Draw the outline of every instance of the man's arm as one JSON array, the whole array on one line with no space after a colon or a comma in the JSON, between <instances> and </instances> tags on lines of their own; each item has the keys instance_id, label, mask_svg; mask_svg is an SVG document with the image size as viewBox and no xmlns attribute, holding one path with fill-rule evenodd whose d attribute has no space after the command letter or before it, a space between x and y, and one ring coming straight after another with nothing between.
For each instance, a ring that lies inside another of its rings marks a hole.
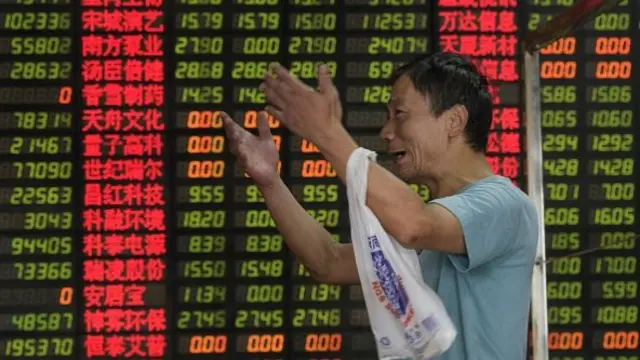
<instances>
[{"instance_id":1,"label":"man's arm","mask_svg":"<svg viewBox=\"0 0 640 360\"><path fill-rule=\"evenodd\" d=\"M323 283L340 284L359 284L359 278L352 244L339 244L334 242L329 232L306 212L283 182L279 179L269 187L264 187L260 189L265 199L267 206L276 224L278 230L282 235L287 245L309 271L313 278Z\"/></svg>"},{"instance_id":2,"label":"man's arm","mask_svg":"<svg viewBox=\"0 0 640 360\"><path fill-rule=\"evenodd\" d=\"M442 206L435 204L427 204L399 178L377 164L371 163L369 167L367 190L367 206L371 209L387 232L407 248L426 249L457 254L465 254L464 238L460 222L452 213ZM346 183L346 172L348 159L358 146L342 126L326 133L328 135L316 144L325 157L333 166L341 180Z\"/></svg>"}]
</instances>

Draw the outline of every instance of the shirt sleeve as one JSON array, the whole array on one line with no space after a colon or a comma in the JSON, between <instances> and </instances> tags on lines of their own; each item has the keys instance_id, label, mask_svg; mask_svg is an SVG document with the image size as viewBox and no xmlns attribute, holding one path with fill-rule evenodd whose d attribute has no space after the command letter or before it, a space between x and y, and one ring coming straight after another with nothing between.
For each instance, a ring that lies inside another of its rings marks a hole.
<instances>
[{"instance_id":1,"label":"shirt sleeve","mask_svg":"<svg viewBox=\"0 0 640 360\"><path fill-rule=\"evenodd\" d=\"M449 254L449 258L458 271L467 272L479 267L486 263L499 257L509 251L515 244L522 211L522 199L514 194L516 189L508 189L506 184L494 184L481 184L456 195L434 200L430 203L435 203L446 208L457 218L461 225L466 249L466 255Z\"/></svg>"}]
</instances>

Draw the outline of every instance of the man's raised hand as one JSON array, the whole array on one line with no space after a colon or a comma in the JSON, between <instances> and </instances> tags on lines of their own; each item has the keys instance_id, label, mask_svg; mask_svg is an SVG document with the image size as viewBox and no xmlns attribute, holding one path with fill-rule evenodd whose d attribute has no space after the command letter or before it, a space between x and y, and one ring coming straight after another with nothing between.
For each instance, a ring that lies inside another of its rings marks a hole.
<instances>
[{"instance_id":1,"label":"man's raised hand","mask_svg":"<svg viewBox=\"0 0 640 360\"><path fill-rule=\"evenodd\" d=\"M238 162L242 169L255 181L258 186L269 186L280 177L276 168L279 160L279 154L271 133L269 128L267 112L261 111L258 116L257 123L259 135L256 136L247 131L233 121L229 115L223 112L221 115L224 123L224 127L230 147L231 153L235 155Z\"/></svg>"}]
</instances>

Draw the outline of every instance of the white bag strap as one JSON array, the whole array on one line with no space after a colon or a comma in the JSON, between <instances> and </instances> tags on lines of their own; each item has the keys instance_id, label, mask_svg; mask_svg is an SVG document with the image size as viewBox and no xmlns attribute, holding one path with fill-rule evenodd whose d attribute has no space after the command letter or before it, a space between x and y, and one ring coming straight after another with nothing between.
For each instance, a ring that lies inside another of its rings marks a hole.
<instances>
[{"instance_id":1,"label":"white bag strap","mask_svg":"<svg viewBox=\"0 0 640 360\"><path fill-rule=\"evenodd\" d=\"M349 194L349 199L355 199L360 204L366 204L366 195L368 180L368 174L369 160L376 161L377 155L375 152L361 147L358 147L349 157L347 165L347 190Z\"/></svg>"}]
</instances>

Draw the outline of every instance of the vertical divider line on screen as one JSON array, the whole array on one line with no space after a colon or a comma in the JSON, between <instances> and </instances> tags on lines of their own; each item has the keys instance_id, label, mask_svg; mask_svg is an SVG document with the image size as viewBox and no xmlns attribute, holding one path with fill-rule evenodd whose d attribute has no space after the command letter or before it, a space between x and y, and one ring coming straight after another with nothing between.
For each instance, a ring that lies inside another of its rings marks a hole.
<instances>
[{"instance_id":1,"label":"vertical divider line on screen","mask_svg":"<svg viewBox=\"0 0 640 360\"><path fill-rule=\"evenodd\" d=\"M178 136L176 132L176 106L174 70L176 63L175 50L175 28L176 0L164 0L163 8L164 39L163 69L165 74L164 85L164 144L162 158L165 163L164 169L165 173L165 187L164 191L165 201L164 207L166 228L165 259L165 307L167 323L166 334L167 338L165 356L169 356L169 359L179 359L178 335L177 326L178 311L177 311L179 292L177 268L178 261L177 256L178 238L176 228L177 218L176 203L177 179L176 168L177 158L176 140Z\"/></svg>"},{"instance_id":2,"label":"vertical divider line on screen","mask_svg":"<svg viewBox=\"0 0 640 360\"><path fill-rule=\"evenodd\" d=\"M294 290L292 273L294 261L293 255L287 246L284 246L283 261L284 266L283 273L284 290L285 295L283 305L286 310L284 328L280 331L284 332L285 339L285 353L279 355L286 359L293 358L295 342L294 344L295 329L292 322L294 310L292 295ZM280 53L279 57L282 65L290 69L291 59L288 52L291 33L290 28L289 19L291 12L290 0L282 0L282 5L279 34L280 36ZM291 168L291 137L292 133L280 122L281 136L280 151L281 173L281 177L290 190L292 185Z\"/></svg>"},{"instance_id":3,"label":"vertical divider line on screen","mask_svg":"<svg viewBox=\"0 0 640 360\"><path fill-rule=\"evenodd\" d=\"M75 315L74 324L75 329L74 338L74 345L75 359L79 360L83 358L82 354L83 342L84 306L82 293L83 287L83 231L82 224L83 198L84 192L83 188L82 145L82 95L82 33L81 22L82 6L73 6L71 31L72 45L73 87L72 102L73 106L72 115L72 131L73 167L73 213L74 225L72 250L75 259L74 270L76 278L72 303L74 308Z\"/></svg>"}]
</instances>

